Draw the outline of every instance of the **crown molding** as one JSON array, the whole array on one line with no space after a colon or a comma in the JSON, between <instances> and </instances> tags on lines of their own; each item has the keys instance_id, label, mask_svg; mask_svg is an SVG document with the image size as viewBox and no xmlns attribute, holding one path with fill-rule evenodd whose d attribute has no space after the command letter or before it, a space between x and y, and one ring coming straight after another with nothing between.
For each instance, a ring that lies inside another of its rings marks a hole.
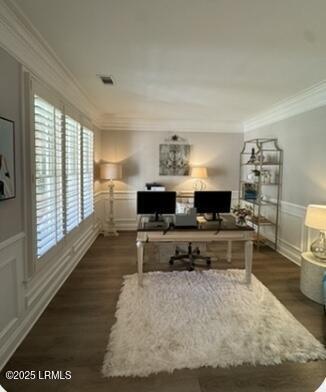
<instances>
[{"instance_id":1,"label":"crown molding","mask_svg":"<svg viewBox=\"0 0 326 392\"><path fill-rule=\"evenodd\" d=\"M14 57L28 70L41 80L46 83L92 120L98 117L98 111L96 107L90 100L86 93L77 81L69 69L63 63L42 37L39 32L35 29L30 21L13 0L0 0L0 45Z\"/></svg>"},{"instance_id":2,"label":"crown molding","mask_svg":"<svg viewBox=\"0 0 326 392\"><path fill-rule=\"evenodd\" d=\"M202 121L196 120L180 120L152 119L129 117L115 117L107 115L103 115L99 121L97 126L104 131L154 131L158 132L162 131L175 132L220 133L243 133L243 129L241 123L231 122L222 122L203 120Z\"/></svg>"},{"instance_id":3,"label":"crown molding","mask_svg":"<svg viewBox=\"0 0 326 392\"><path fill-rule=\"evenodd\" d=\"M326 81L323 81L315 85L302 91L299 93L280 102L269 109L249 119L243 123L244 132L246 132L271 124L285 119L326 105Z\"/></svg>"}]
</instances>

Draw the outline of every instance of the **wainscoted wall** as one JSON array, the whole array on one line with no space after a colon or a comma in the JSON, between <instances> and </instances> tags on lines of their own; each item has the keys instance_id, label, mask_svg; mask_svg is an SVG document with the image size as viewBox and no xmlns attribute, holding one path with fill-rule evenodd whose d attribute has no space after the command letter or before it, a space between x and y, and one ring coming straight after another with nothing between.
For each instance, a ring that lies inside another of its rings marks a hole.
<instances>
[{"instance_id":1,"label":"wainscoted wall","mask_svg":"<svg viewBox=\"0 0 326 392\"><path fill-rule=\"evenodd\" d=\"M25 280L24 275L24 266L26 262L24 258L25 252L26 237L23 232L16 235L0 243L0 369L2 368L42 313L57 291L65 281L99 234L100 226L96 219L90 218L80 229L78 235L72 243L67 244L59 256L49 261L48 265L38 271L33 278L29 280Z\"/></svg>"},{"instance_id":2,"label":"wainscoted wall","mask_svg":"<svg viewBox=\"0 0 326 392\"><path fill-rule=\"evenodd\" d=\"M309 233L307 229L304 225L304 220L306 208L302 206L283 201L282 200L281 205L278 251L287 258L299 265L301 262L301 253L306 250L309 242L310 242L308 237Z\"/></svg>"},{"instance_id":3,"label":"wainscoted wall","mask_svg":"<svg viewBox=\"0 0 326 392\"><path fill-rule=\"evenodd\" d=\"M135 230L137 226L136 201L137 191L116 191L114 195L114 211L115 221L117 229L122 231L127 230ZM101 191L96 193L95 200L95 204L96 216L101 222L103 228L105 223L106 212L109 211L109 191ZM232 204L237 203L238 199L238 191L232 191ZM178 193L184 195L188 195L191 193L187 190L183 191L179 191Z\"/></svg>"},{"instance_id":4,"label":"wainscoted wall","mask_svg":"<svg viewBox=\"0 0 326 392\"><path fill-rule=\"evenodd\" d=\"M300 263L300 253L308 248L310 244L310 238L316 235L313 231L307 230L304 226L304 217L307 204L326 204L326 178L324 170L326 159L325 151L326 139L325 125L326 117L326 105L317 108L277 121L253 129L249 127L245 135L245 139L273 137L277 138L280 146L284 151L283 181L282 192L282 210L280 222L280 244L279 251L295 262Z\"/></svg>"},{"instance_id":5,"label":"wainscoted wall","mask_svg":"<svg viewBox=\"0 0 326 392\"><path fill-rule=\"evenodd\" d=\"M297 264L300 264L301 253L306 250L310 243L314 233L304 226L305 207L287 202L283 201L281 204L280 219L279 242L279 252L286 257ZM114 211L116 226L119 231L131 230L135 230L137 226L136 203L136 191L116 191L114 198ZM96 216L103 229L105 222L106 211L109 211L109 195L108 191L101 191L96 193L95 198L95 208ZM232 191L232 205L238 202L238 191ZM184 191L179 193L189 194L189 191Z\"/></svg>"},{"instance_id":6,"label":"wainscoted wall","mask_svg":"<svg viewBox=\"0 0 326 392\"><path fill-rule=\"evenodd\" d=\"M0 101L1 115L15 121L16 161L16 175L17 195L15 199L0 202L0 369L2 368L41 314L47 305L64 282L96 238L100 231L100 224L94 216L85 220L69 237L65 238L61 248L51 260L34 264L30 252L32 248L31 221L29 215L31 208L29 197L32 185L30 169L31 163L29 159L29 123L25 118L28 112L28 95L22 72L22 64L0 47ZM101 132L95 129L95 159L99 161L101 140ZM32 55L34 63L39 65L43 61L38 55ZM20 38L15 34L15 29L4 29L12 32L14 41ZM4 3L0 1L0 18L3 23L2 14ZM51 66L49 70L54 76L53 69L54 63L50 61ZM4 34L0 35L0 46L5 38ZM26 41L22 34L22 44L25 49ZM59 91L63 94L71 88ZM5 17L5 25L9 20ZM28 50L24 53L33 53ZM13 48L18 46L8 45ZM21 59L21 52L18 57Z\"/></svg>"}]
</instances>

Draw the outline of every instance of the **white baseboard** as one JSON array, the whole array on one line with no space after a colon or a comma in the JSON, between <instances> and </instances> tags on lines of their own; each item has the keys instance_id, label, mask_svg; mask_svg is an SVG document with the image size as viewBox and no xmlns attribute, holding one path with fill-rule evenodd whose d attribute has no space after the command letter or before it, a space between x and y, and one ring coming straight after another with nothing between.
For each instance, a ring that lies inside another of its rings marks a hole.
<instances>
[{"instance_id":1,"label":"white baseboard","mask_svg":"<svg viewBox=\"0 0 326 392\"><path fill-rule=\"evenodd\" d=\"M278 252L289 260L296 264L300 266L301 264L301 255L302 251L296 247L286 241L279 239L278 246Z\"/></svg>"}]
</instances>

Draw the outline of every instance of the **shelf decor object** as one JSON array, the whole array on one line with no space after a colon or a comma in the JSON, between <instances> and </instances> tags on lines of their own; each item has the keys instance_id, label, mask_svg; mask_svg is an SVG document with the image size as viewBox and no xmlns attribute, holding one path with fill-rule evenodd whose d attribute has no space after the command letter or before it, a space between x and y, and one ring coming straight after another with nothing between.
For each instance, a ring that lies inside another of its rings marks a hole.
<instances>
[{"instance_id":1,"label":"shelf decor object","mask_svg":"<svg viewBox=\"0 0 326 392\"><path fill-rule=\"evenodd\" d=\"M263 244L270 245L273 249L277 249L280 207L283 164L283 150L278 146L278 142L276 138L258 138L245 141L240 156L239 200L239 204L241 208L252 208L252 215L246 218L248 224L256 229L256 244L258 248Z\"/></svg>"},{"instance_id":2,"label":"shelf decor object","mask_svg":"<svg viewBox=\"0 0 326 392\"><path fill-rule=\"evenodd\" d=\"M311 245L310 249L313 254L317 259L322 261L326 263L326 238L325 234L326 228L326 205L309 205L307 208L305 220L305 225L310 228L320 231L319 236Z\"/></svg>"},{"instance_id":3,"label":"shelf decor object","mask_svg":"<svg viewBox=\"0 0 326 392\"><path fill-rule=\"evenodd\" d=\"M121 164L117 163L102 163L100 166L100 178L103 180L110 180L108 185L109 189L109 212L106 206L105 210L106 218L106 223L103 232L104 236L118 236L118 233L115 227L114 214L114 180L118 180L122 178L122 168Z\"/></svg>"},{"instance_id":4,"label":"shelf decor object","mask_svg":"<svg viewBox=\"0 0 326 392\"><path fill-rule=\"evenodd\" d=\"M206 189L206 185L204 181L202 179L208 178L207 169L206 167L192 167L191 172L191 177L197 179L195 182L193 187L195 191L202 191Z\"/></svg>"}]
</instances>

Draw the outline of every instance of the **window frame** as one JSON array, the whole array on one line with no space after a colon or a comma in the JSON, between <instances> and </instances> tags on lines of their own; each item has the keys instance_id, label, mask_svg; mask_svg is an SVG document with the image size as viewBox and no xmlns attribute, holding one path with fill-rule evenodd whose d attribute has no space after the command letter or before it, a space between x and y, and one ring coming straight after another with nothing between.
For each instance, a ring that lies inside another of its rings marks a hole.
<instances>
[{"instance_id":1,"label":"window frame","mask_svg":"<svg viewBox=\"0 0 326 392\"><path fill-rule=\"evenodd\" d=\"M27 267L27 276L31 276L43 268L52 259L61 255L65 247L71 244L89 222L94 219L95 213L94 196L93 194L93 212L84 219L82 193L83 172L82 174L83 163L82 138L83 128L86 128L93 133L93 147L94 145L95 135L92 123L84 116L67 102L41 82L27 72L24 73L25 88L28 87L28 91L25 95L26 101L26 106L25 115L29 129L27 141L29 145L29 150L27 154L28 172L30 178L31 190L28 202L30 209L26 213L26 222L30 224L28 231L28 235L31 239L27 251L32 264ZM36 210L37 206L36 197L36 174L35 151L35 123L34 100L35 94L62 112L62 126L61 130L62 134L62 175L63 209L63 237L52 247L41 256L37 256L37 229ZM66 184L65 171L66 158L65 153L65 149L66 125L65 127L66 115L75 120L79 125L80 159L79 163L80 177L80 197L79 199L81 219L77 226L67 233L66 226L66 197L65 188ZM92 190L94 194L94 175ZM94 161L94 147L93 149L93 163Z\"/></svg>"}]
</instances>

